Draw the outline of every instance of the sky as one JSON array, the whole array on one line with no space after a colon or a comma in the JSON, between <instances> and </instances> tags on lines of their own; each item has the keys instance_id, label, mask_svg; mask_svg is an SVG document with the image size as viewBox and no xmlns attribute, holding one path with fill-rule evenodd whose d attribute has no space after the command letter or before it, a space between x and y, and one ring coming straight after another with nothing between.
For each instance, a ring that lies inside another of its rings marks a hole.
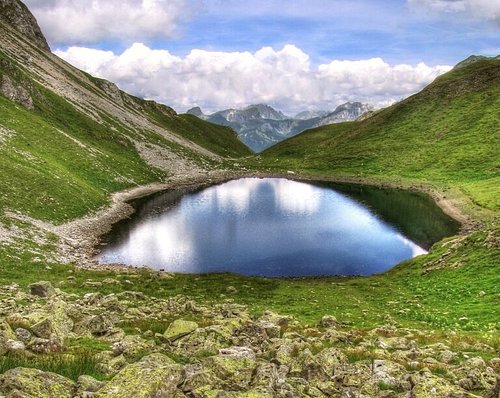
<instances>
[{"instance_id":1,"label":"sky","mask_svg":"<svg viewBox=\"0 0 500 398\"><path fill-rule=\"evenodd\" d=\"M494 56L500 54L500 0L193 0L25 0L26 4L35 15L53 51L68 62L94 75L113 81L122 89L135 95L167 104L181 112L197 105L207 112L265 102L289 114L307 110L330 110L347 101L360 101L378 108L402 99L420 90L454 65L472 54Z\"/></svg>"}]
</instances>

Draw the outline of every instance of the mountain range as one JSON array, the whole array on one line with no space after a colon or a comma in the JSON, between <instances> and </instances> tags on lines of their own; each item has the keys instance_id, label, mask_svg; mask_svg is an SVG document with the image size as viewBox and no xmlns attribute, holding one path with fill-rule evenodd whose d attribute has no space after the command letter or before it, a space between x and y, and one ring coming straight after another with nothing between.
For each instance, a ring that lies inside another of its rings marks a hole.
<instances>
[{"instance_id":1,"label":"mountain range","mask_svg":"<svg viewBox=\"0 0 500 398\"><path fill-rule=\"evenodd\" d=\"M355 120L372 109L369 105L358 102L347 102L337 107L332 111L303 111L294 116L288 116L268 105L262 104L251 105L242 109L228 109L205 115L199 106L186 112L213 123L230 127L236 131L243 142L255 152L259 152L273 145L308 129L329 124Z\"/></svg>"}]
</instances>

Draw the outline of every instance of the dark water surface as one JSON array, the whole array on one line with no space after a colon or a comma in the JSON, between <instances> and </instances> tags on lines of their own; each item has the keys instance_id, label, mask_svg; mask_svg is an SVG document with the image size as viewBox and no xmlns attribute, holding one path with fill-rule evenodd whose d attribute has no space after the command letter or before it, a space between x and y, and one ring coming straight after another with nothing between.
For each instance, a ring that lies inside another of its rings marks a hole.
<instances>
[{"instance_id":1,"label":"dark water surface","mask_svg":"<svg viewBox=\"0 0 500 398\"><path fill-rule=\"evenodd\" d=\"M343 184L305 183L276 178L244 178L213 186L196 192L176 191L165 192L135 203L137 211L131 218L115 225L98 259L103 262L117 262L135 266L147 265L154 268L172 272L191 273L229 272L247 275L277 276L350 275L366 275L383 272L402 261L424 253L435 242L458 231L459 224L443 213L429 197L418 193Z\"/></svg>"}]
</instances>

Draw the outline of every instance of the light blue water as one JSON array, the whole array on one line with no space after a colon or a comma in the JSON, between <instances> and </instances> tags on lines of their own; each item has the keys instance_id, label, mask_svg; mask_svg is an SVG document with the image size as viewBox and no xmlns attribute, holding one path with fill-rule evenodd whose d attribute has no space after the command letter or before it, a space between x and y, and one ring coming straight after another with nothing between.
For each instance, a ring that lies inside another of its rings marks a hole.
<instances>
[{"instance_id":1,"label":"light blue water","mask_svg":"<svg viewBox=\"0 0 500 398\"><path fill-rule=\"evenodd\" d=\"M195 193L167 192L138 205L136 214L128 221L117 225L99 257L100 261L138 266L145 265L171 272L192 273L229 272L247 275L278 276L345 275L366 275L383 272L399 262L427 252L399 231L397 227L386 223L366 206L331 188L277 178L245 178L210 187Z\"/></svg>"}]
</instances>

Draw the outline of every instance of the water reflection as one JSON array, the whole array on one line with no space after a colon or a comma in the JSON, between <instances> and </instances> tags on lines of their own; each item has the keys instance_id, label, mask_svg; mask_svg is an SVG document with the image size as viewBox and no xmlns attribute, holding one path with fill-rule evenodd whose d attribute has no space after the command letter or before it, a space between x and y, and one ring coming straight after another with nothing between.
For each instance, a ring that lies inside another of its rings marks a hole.
<instances>
[{"instance_id":1,"label":"water reflection","mask_svg":"<svg viewBox=\"0 0 500 398\"><path fill-rule=\"evenodd\" d=\"M199 192L185 194L169 192L140 205L135 216L115 229L99 258L105 262L119 262L137 266L146 265L175 272L197 273L214 272L232 272L250 275L281 276L288 275L364 275L381 272L406 259L422 254L425 250L357 201L330 188L282 179L268 179L246 178L211 187Z\"/></svg>"}]
</instances>

